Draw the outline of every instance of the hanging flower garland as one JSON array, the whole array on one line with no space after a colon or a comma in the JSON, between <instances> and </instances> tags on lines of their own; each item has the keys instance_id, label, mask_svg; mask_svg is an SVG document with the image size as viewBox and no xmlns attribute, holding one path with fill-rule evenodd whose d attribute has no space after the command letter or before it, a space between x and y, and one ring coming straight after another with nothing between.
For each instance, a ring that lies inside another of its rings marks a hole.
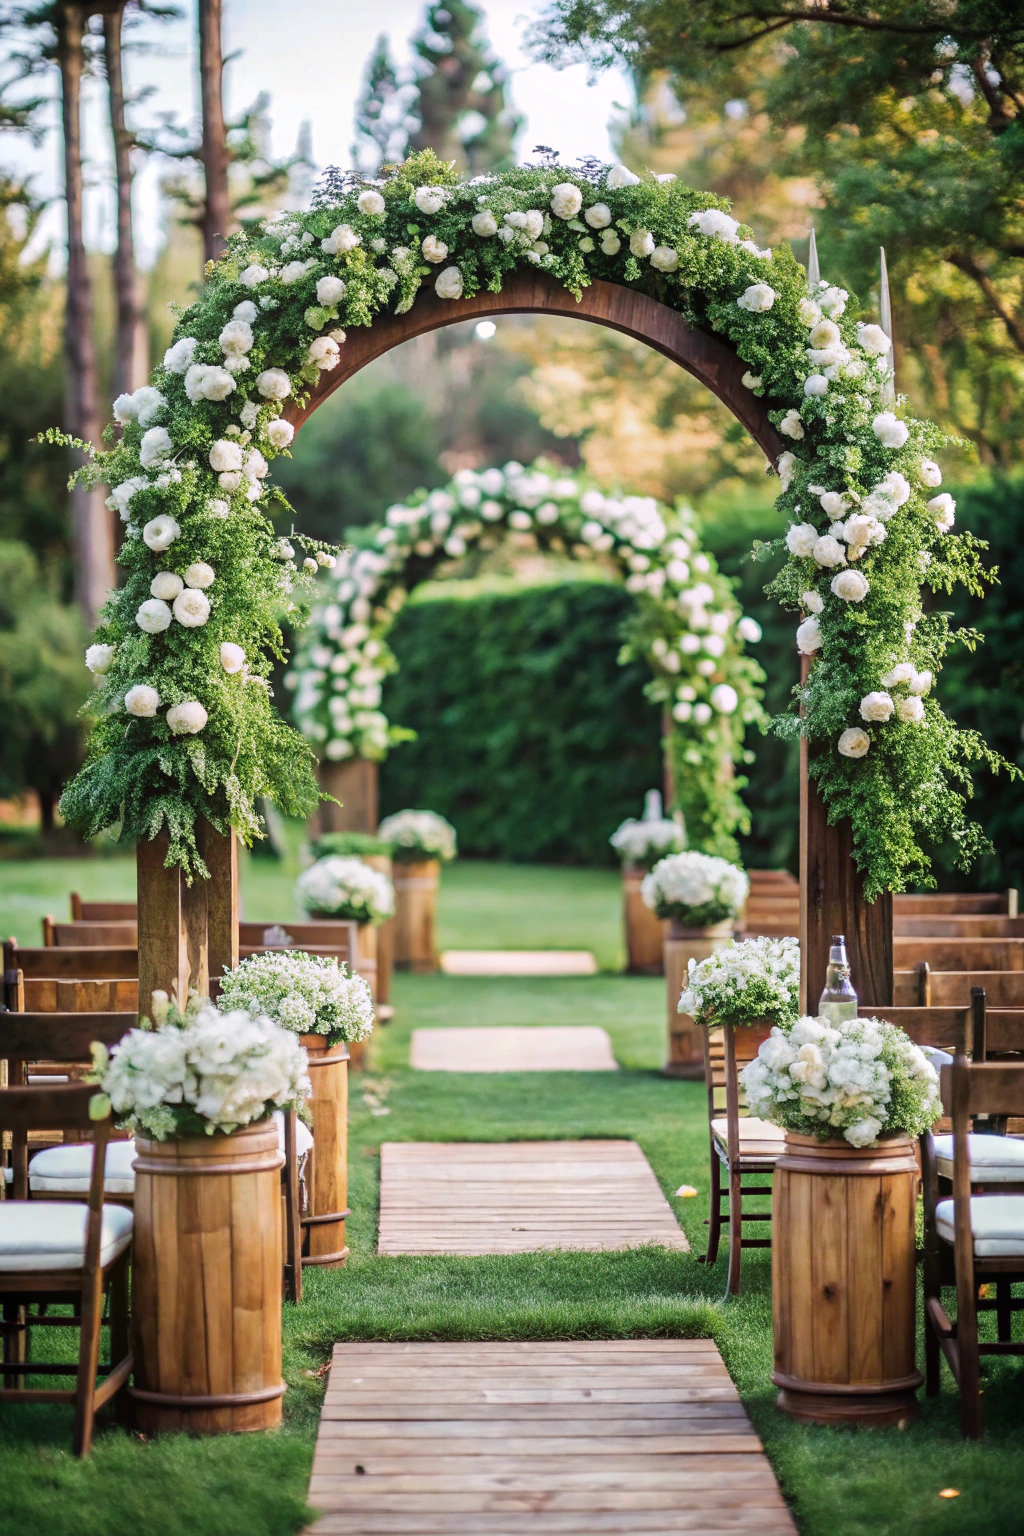
<instances>
[{"instance_id":1,"label":"hanging flower garland","mask_svg":"<svg viewBox=\"0 0 1024 1536\"><path fill-rule=\"evenodd\" d=\"M380 761L403 733L392 729L380 708L383 679L396 667L386 636L409 591L446 563L512 538L529 547L577 558L610 562L639 603L619 659L644 658L653 673L647 696L669 710L678 793L693 845L725 847L746 817L731 764L742 759L745 726L761 719L758 686L764 673L742 648L761 637L757 623L739 613L730 586L701 547L692 512L684 506L674 512L646 496L608 496L576 476L512 462L500 469L460 470L446 488L419 493L387 511L384 525L360 530L360 547L340 559L304 634L286 685L295 690L294 715L303 732L332 761L356 756Z\"/></svg>"},{"instance_id":2,"label":"hanging flower garland","mask_svg":"<svg viewBox=\"0 0 1024 1536\"><path fill-rule=\"evenodd\" d=\"M597 277L638 289L727 340L748 366L743 383L769 401L771 418L795 446L781 461L782 508L809 529L774 587L779 598L817 621L800 643L817 658L801 700L811 768L833 817L850 816L868 896L920 879L928 869L925 841L950 838L966 862L984 843L965 813L970 758L999 762L979 737L950 723L925 682L916 693L907 684L937 672L951 637L942 615L922 613L921 584L943 591L958 580L979 591L982 575L976 540L948 533L953 507L934 496L939 431L884 407L889 342L875 326L860 326L848 296L823 284L814 294L789 249L762 250L713 197L662 178L587 161L572 170L549 163L463 181L428 151L390 168L377 184L329 172L308 211L285 214L232 238L196 302L180 316L173 343L149 385L114 404L122 435L83 472L85 483L107 482L127 532L119 559L129 578L107 604L87 663L101 679L89 758L61 801L65 820L91 834L118 823L128 838L170 831L169 859L202 872L193 829L199 817L258 836L257 796L267 793L293 815L307 812L316 796L310 752L270 706L266 680L279 647L278 616L295 602L294 545L275 537L268 515L267 471L295 431L282 412L302 405L320 372L337 366L347 326L372 324L377 314L408 312L426 280L459 318L458 300L484 289L500 292L505 274L534 265L576 294ZM333 558L324 546L306 544L305 572ZM841 514L823 503L826 495L846 502Z\"/></svg>"}]
</instances>

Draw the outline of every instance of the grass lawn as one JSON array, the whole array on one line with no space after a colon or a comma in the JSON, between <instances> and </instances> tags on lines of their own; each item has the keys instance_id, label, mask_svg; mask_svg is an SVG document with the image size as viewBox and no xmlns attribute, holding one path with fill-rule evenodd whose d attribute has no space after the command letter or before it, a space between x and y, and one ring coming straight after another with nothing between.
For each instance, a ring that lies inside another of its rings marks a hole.
<instances>
[{"instance_id":1,"label":"grass lawn","mask_svg":"<svg viewBox=\"0 0 1024 1536\"><path fill-rule=\"evenodd\" d=\"M707 1154L703 1087L662 1079L662 982L604 975L546 981L421 977L396 978L396 1020L374 1040L370 1073L353 1089L350 1140L351 1263L343 1272L308 1271L303 1307L285 1309L286 1372L290 1385L284 1430L274 1435L208 1441L169 1436L146 1444L113 1428L101 1432L91 1462L76 1465L69 1453L70 1415L65 1409L0 1409L0 1532L82 1536L292 1536L308 1516L304 1501L325 1364L337 1338L591 1338L662 1335L715 1337L806 1536L1010 1536L1023 1528L1018 1474L1024 1477L1024 1390L1014 1362L988 1363L985 1390L986 1435L978 1447L962 1444L951 1382L908 1431L832 1431L794 1426L773 1409L769 1255L754 1251L744 1261L744 1296L724 1306L724 1261L710 1272L697 1262L705 1235ZM636 1138L669 1196L682 1182L698 1186L699 1198L675 1201L694 1253L647 1249L620 1254L548 1254L469 1259L379 1258L374 1253L380 1142L385 1139L508 1139L590 1136ZM604 874L467 864L443 874L442 943L476 947L590 947L608 964L618 946L616 883ZM624 1071L616 1074L415 1075L407 1068L409 1032L414 1025L597 1023L608 1029ZM131 894L131 864L113 860L1 866L2 922L36 943L40 910L66 910L66 890ZM245 875L246 911L267 918L290 914L289 869L258 862ZM940 1500L939 1489L959 1488L959 1499Z\"/></svg>"}]
</instances>

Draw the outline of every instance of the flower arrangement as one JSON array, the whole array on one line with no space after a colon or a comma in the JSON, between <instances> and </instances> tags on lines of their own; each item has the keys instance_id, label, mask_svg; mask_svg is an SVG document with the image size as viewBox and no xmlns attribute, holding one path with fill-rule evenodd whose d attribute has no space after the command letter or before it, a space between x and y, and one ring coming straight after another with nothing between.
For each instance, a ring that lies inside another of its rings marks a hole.
<instances>
[{"instance_id":1,"label":"flower arrangement","mask_svg":"<svg viewBox=\"0 0 1024 1536\"><path fill-rule=\"evenodd\" d=\"M699 1024L707 1027L748 1025L765 1022L782 1027L794 1024L799 1010L800 962L799 941L793 938L758 937L729 945L700 961L690 960L688 979L679 1001L678 1010L691 1016Z\"/></svg>"},{"instance_id":2,"label":"flower arrangement","mask_svg":"<svg viewBox=\"0 0 1024 1536\"><path fill-rule=\"evenodd\" d=\"M267 1018L296 1034L326 1035L329 1046L341 1041L351 1043L367 1039L374 1027L374 1011L370 989L366 981L335 960L297 951L256 954L226 973L221 983L219 1002L222 1008L243 1010Z\"/></svg>"},{"instance_id":3,"label":"flower arrangement","mask_svg":"<svg viewBox=\"0 0 1024 1536\"><path fill-rule=\"evenodd\" d=\"M457 850L456 831L442 816L431 811L410 809L394 813L379 824L378 835L388 843L394 860L400 862L422 862L436 859L446 863L455 858Z\"/></svg>"},{"instance_id":4,"label":"flower arrangement","mask_svg":"<svg viewBox=\"0 0 1024 1536\"><path fill-rule=\"evenodd\" d=\"M641 887L642 900L661 918L675 919L692 928L706 927L736 917L746 899L749 883L743 870L721 858L692 851L670 854L659 861L645 878Z\"/></svg>"},{"instance_id":5,"label":"flower arrangement","mask_svg":"<svg viewBox=\"0 0 1024 1536\"><path fill-rule=\"evenodd\" d=\"M295 893L300 906L308 913L364 923L378 924L391 917L395 910L394 890L391 882L385 874L373 869L358 858L333 855L318 860L301 874L296 882Z\"/></svg>"},{"instance_id":6,"label":"flower arrangement","mask_svg":"<svg viewBox=\"0 0 1024 1536\"><path fill-rule=\"evenodd\" d=\"M857 1148L872 1145L882 1134L902 1133L917 1137L941 1115L938 1074L921 1050L896 1026L871 1018L858 1018L833 1028L825 1019L805 1016L788 1029L776 1027L741 1074L750 1114L798 1133L828 1139L838 1134Z\"/></svg>"},{"instance_id":7,"label":"flower arrangement","mask_svg":"<svg viewBox=\"0 0 1024 1536\"><path fill-rule=\"evenodd\" d=\"M644 812L642 819L629 818L622 822L608 840L624 864L649 868L659 859L669 853L680 852L685 848L686 836L682 818L677 819L663 817L660 791L652 790L646 794Z\"/></svg>"},{"instance_id":8,"label":"flower arrangement","mask_svg":"<svg viewBox=\"0 0 1024 1536\"><path fill-rule=\"evenodd\" d=\"M233 1131L268 1117L277 1109L300 1107L310 1093L306 1054L293 1033L266 1017L256 1016L243 1008L225 1013L206 1000L193 999L184 1015L170 1003L165 993L153 993L154 1028L143 1020L143 1027L131 1030L110 1052L98 1042L93 1045L93 1072L120 1123L157 1141Z\"/></svg>"}]
</instances>

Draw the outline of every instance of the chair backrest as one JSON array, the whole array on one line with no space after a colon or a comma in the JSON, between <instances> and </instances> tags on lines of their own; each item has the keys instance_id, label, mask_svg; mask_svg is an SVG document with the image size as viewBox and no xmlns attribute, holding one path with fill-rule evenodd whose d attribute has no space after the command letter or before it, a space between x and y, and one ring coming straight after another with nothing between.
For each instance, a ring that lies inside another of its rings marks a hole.
<instances>
[{"instance_id":1,"label":"chair backrest","mask_svg":"<svg viewBox=\"0 0 1024 1536\"><path fill-rule=\"evenodd\" d=\"M137 946L137 924L136 920L112 921L75 921L65 923L43 918L44 945L61 947L128 948Z\"/></svg>"},{"instance_id":2,"label":"chair backrest","mask_svg":"<svg viewBox=\"0 0 1024 1536\"><path fill-rule=\"evenodd\" d=\"M788 870L780 869L749 869L747 873L750 884L750 894L754 896L766 890L799 890L798 882Z\"/></svg>"},{"instance_id":3,"label":"chair backrest","mask_svg":"<svg viewBox=\"0 0 1024 1536\"><path fill-rule=\"evenodd\" d=\"M761 1043L768 1037L770 1030L761 1026L729 1028L706 1028L702 1030L709 1120L728 1114L729 1080L730 1072L736 1084L738 1110L745 1110L745 1099L737 1077L743 1067L756 1056ZM731 1049L727 1049L727 1034L731 1036Z\"/></svg>"},{"instance_id":4,"label":"chair backrest","mask_svg":"<svg viewBox=\"0 0 1024 1536\"><path fill-rule=\"evenodd\" d=\"M299 948L311 953L313 949L330 949L337 959L356 958L358 951L358 929L356 923L349 921L294 922L282 923L244 921L239 923L239 947L258 951L268 948Z\"/></svg>"},{"instance_id":5,"label":"chair backrest","mask_svg":"<svg viewBox=\"0 0 1024 1536\"><path fill-rule=\"evenodd\" d=\"M924 960L933 971L972 970L1024 970L1024 938L985 939L908 937L893 936L893 968L910 969Z\"/></svg>"},{"instance_id":6,"label":"chair backrest","mask_svg":"<svg viewBox=\"0 0 1024 1536\"><path fill-rule=\"evenodd\" d=\"M896 912L893 919L894 937L926 937L960 939L992 939L1024 937L1024 919L997 914L933 915L903 915Z\"/></svg>"},{"instance_id":7,"label":"chair backrest","mask_svg":"<svg viewBox=\"0 0 1024 1536\"><path fill-rule=\"evenodd\" d=\"M992 970L977 969L938 971L920 967L915 970L894 971L894 1003L903 1006L919 1006L962 1007L969 1006L972 988L979 987L985 990L988 1008L1010 1009L1024 1007L1024 972L1008 970Z\"/></svg>"},{"instance_id":8,"label":"chair backrest","mask_svg":"<svg viewBox=\"0 0 1024 1536\"><path fill-rule=\"evenodd\" d=\"M72 921L93 921L102 922L130 920L134 922L137 918L137 903L133 901L83 901L77 892L71 892L70 897L70 909Z\"/></svg>"},{"instance_id":9,"label":"chair backrest","mask_svg":"<svg viewBox=\"0 0 1024 1536\"><path fill-rule=\"evenodd\" d=\"M136 946L118 946L107 948L88 946L60 946L22 949L13 938L4 943L4 973L20 970L25 978L138 978L138 952Z\"/></svg>"},{"instance_id":10,"label":"chair backrest","mask_svg":"<svg viewBox=\"0 0 1024 1536\"><path fill-rule=\"evenodd\" d=\"M35 1012L85 1013L138 1012L138 983L136 978L63 978L43 977L25 978L20 970L15 972L7 988L7 1006L13 1010Z\"/></svg>"},{"instance_id":11,"label":"chair backrest","mask_svg":"<svg viewBox=\"0 0 1024 1536\"><path fill-rule=\"evenodd\" d=\"M971 1009L966 1007L932 1007L910 1006L881 1007L871 1006L862 1011L867 1015L884 1020L902 1028L915 1044L933 1046L949 1051L955 1050L970 1027Z\"/></svg>"},{"instance_id":12,"label":"chair backrest","mask_svg":"<svg viewBox=\"0 0 1024 1536\"><path fill-rule=\"evenodd\" d=\"M975 1115L1018 1116L1024 1114L1024 1063L971 1062L962 1054L958 1054L952 1065L942 1067L940 1075L940 1090L944 1106L953 1118L954 1138L960 1133L965 1136ZM966 1147L964 1142L963 1160L965 1171L967 1166Z\"/></svg>"},{"instance_id":13,"label":"chair backrest","mask_svg":"<svg viewBox=\"0 0 1024 1536\"><path fill-rule=\"evenodd\" d=\"M982 914L1001 914L1012 917L1018 917L1018 892L1015 888L1003 892L989 893L933 893L920 895L900 894L893 895L893 915Z\"/></svg>"},{"instance_id":14,"label":"chair backrest","mask_svg":"<svg viewBox=\"0 0 1024 1536\"><path fill-rule=\"evenodd\" d=\"M0 1090L0 1134L11 1132L14 1156L12 1193L15 1199L26 1199L28 1194L27 1161L28 1134L32 1131L57 1129L87 1134L94 1141L95 1149L88 1200L89 1212L86 1234L85 1256L86 1268L96 1269L99 1265L106 1150L112 1126L110 1113L101 1119L92 1119L90 1107L98 1091L93 1085L63 1084L51 1086L14 1086Z\"/></svg>"},{"instance_id":15,"label":"chair backrest","mask_svg":"<svg viewBox=\"0 0 1024 1536\"><path fill-rule=\"evenodd\" d=\"M137 1023L134 1012L78 1013L45 1012L0 1012L0 1059L27 1061L47 1060L85 1063L91 1059L91 1043L96 1040L108 1046L118 1043Z\"/></svg>"}]
</instances>

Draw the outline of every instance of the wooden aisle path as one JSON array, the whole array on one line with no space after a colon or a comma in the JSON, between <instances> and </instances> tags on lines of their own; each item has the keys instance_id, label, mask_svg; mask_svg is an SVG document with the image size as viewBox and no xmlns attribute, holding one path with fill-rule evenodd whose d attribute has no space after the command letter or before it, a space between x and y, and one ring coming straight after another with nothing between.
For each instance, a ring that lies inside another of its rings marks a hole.
<instances>
[{"instance_id":1,"label":"wooden aisle path","mask_svg":"<svg viewBox=\"0 0 1024 1536\"><path fill-rule=\"evenodd\" d=\"M456 950L443 952L440 959L441 970L447 974L457 976L497 977L501 976L546 977L597 975L598 969L594 955L588 951L515 951L509 950L487 951Z\"/></svg>"},{"instance_id":2,"label":"wooden aisle path","mask_svg":"<svg viewBox=\"0 0 1024 1536\"><path fill-rule=\"evenodd\" d=\"M313 1536L610 1536L616 1533L755 1533L759 1536L795 1536L796 1530L765 1456L713 1342L664 1339L550 1343L342 1343L336 1344L312 1470L309 1503L323 1515L310 1530Z\"/></svg>"},{"instance_id":3,"label":"wooden aisle path","mask_svg":"<svg viewBox=\"0 0 1024 1536\"><path fill-rule=\"evenodd\" d=\"M609 1037L605 1030L596 1026L489 1026L485 1027L423 1028L413 1030L410 1049L410 1065L418 1070L461 1072L559 1071L616 1071L617 1067Z\"/></svg>"},{"instance_id":4,"label":"wooden aisle path","mask_svg":"<svg viewBox=\"0 0 1024 1536\"><path fill-rule=\"evenodd\" d=\"M378 1250L382 1255L415 1254L481 1255L554 1249L617 1250L652 1243L685 1251L688 1243L639 1145L623 1140L490 1142L486 1143L384 1143L381 1148L380 1216Z\"/></svg>"}]
</instances>

